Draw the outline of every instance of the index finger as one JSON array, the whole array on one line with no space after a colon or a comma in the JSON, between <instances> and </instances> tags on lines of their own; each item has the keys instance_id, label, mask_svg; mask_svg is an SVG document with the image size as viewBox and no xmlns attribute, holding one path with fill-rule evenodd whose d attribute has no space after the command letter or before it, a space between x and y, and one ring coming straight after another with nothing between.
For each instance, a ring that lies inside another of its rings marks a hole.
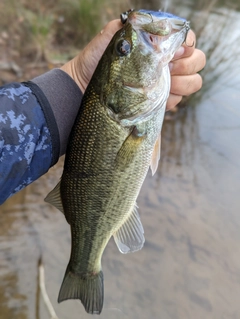
<instances>
[{"instance_id":1,"label":"index finger","mask_svg":"<svg viewBox=\"0 0 240 319\"><path fill-rule=\"evenodd\" d=\"M195 33L191 30L188 31L187 37L184 43L176 52L172 60L172 61L176 60L180 58L188 57L192 55L195 49L196 43L196 38Z\"/></svg>"}]
</instances>

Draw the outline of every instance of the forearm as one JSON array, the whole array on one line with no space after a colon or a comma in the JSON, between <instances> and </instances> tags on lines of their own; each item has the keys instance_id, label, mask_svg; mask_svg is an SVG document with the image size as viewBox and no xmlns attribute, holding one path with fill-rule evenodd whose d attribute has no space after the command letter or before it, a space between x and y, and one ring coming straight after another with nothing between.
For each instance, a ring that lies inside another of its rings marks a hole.
<instances>
[{"instance_id":1,"label":"forearm","mask_svg":"<svg viewBox=\"0 0 240 319\"><path fill-rule=\"evenodd\" d=\"M48 169L58 161L59 156L65 153L68 138L81 102L82 94L80 90L73 80L63 71L56 69L25 83L14 83L0 87L0 204L4 202L6 199L32 182L48 171Z\"/></svg>"},{"instance_id":2,"label":"forearm","mask_svg":"<svg viewBox=\"0 0 240 319\"><path fill-rule=\"evenodd\" d=\"M54 115L57 125L59 133L60 141L60 156L65 154L67 144L69 135L74 122L81 103L82 93L79 88L75 82L68 74L63 71L59 69L54 69L40 76L33 79L32 81L39 86L45 95L50 105Z\"/></svg>"}]
</instances>

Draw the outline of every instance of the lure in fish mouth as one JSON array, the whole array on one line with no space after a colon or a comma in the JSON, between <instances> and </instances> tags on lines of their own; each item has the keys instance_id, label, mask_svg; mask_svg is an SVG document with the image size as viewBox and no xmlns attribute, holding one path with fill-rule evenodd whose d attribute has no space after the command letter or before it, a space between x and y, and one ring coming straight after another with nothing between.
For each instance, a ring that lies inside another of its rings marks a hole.
<instances>
[{"instance_id":1,"label":"lure in fish mouth","mask_svg":"<svg viewBox=\"0 0 240 319\"><path fill-rule=\"evenodd\" d=\"M93 314L101 314L104 296L103 272L101 266L101 256L112 235L120 252L125 253L141 250L145 241L143 228L137 209L136 201L150 165L153 175L157 168L160 155L160 135L166 104L170 89L170 76L168 63L185 39L189 28L188 21L166 13L142 10L131 10L121 15L123 26L114 36L102 56L82 99L82 103L70 136L66 154L63 174L60 182L45 199L63 212L71 228L72 242L71 254L59 294L58 302L69 299L80 299L87 312Z\"/></svg>"}]
</instances>

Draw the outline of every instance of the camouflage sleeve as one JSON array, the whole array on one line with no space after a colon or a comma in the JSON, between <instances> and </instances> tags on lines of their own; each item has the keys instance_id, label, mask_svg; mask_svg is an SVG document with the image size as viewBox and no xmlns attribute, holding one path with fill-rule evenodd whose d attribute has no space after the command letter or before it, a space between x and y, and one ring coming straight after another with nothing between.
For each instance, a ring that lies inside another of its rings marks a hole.
<instances>
[{"instance_id":1,"label":"camouflage sleeve","mask_svg":"<svg viewBox=\"0 0 240 319\"><path fill-rule=\"evenodd\" d=\"M51 166L55 164L60 156L65 153L70 132L81 103L82 93L73 79L66 73L59 69L54 69L26 83L14 83L0 87L0 204L4 202L6 199L32 182L48 171Z\"/></svg>"},{"instance_id":2,"label":"camouflage sleeve","mask_svg":"<svg viewBox=\"0 0 240 319\"><path fill-rule=\"evenodd\" d=\"M47 99L36 84L13 83L4 86L0 88L0 205L9 197L29 184L48 171L51 166L57 162L59 155L59 138L57 125L52 111Z\"/></svg>"}]
</instances>

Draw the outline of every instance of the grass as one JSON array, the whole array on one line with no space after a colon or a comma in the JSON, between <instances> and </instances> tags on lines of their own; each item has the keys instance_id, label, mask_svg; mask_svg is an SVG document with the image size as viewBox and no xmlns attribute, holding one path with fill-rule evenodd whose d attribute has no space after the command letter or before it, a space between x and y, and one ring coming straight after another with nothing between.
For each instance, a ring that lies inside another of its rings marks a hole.
<instances>
[{"instance_id":1,"label":"grass","mask_svg":"<svg viewBox=\"0 0 240 319\"><path fill-rule=\"evenodd\" d=\"M160 7L164 10L168 10L184 16L190 20L192 28L196 32L198 41L198 47L202 49L206 54L208 62L206 67L202 74L204 78L204 86L206 90L218 75L215 70L217 65L225 65L225 69L231 67L232 55L235 54L232 50L225 51L223 38L226 30L231 30L234 11L229 9L222 12L220 8L223 5L234 6L233 9L238 10L240 7L240 1L227 0L201 0L196 3L193 1L188 0L187 10L180 12L180 0L173 0L172 7L168 7L168 0L163 0L161 5L160 1L152 0L145 3L145 1L127 0L122 1L118 0L113 1L107 0L42 0L38 1L28 0L0 0L0 7L1 16L0 23L0 62L5 59L9 62L17 62L18 65L23 66L25 62L56 61L64 61L72 57L89 42L92 37L110 20L119 16L119 13L132 7L140 8L145 7L156 9ZM227 47L236 47L236 40L228 38ZM212 24L213 14L216 18L216 22ZM210 30L209 25L212 25Z\"/></svg>"},{"instance_id":2,"label":"grass","mask_svg":"<svg viewBox=\"0 0 240 319\"><path fill-rule=\"evenodd\" d=\"M54 55L58 56L62 53L66 58L66 51L71 57L71 52L73 48L78 49L82 49L98 31L111 19L118 17L120 12L126 8L127 1L93 0L44 0L38 1L28 0L1 0L0 7L1 16L0 23L0 44L7 53L7 58L15 60L17 55L21 58L36 61L49 61Z\"/></svg>"}]
</instances>

